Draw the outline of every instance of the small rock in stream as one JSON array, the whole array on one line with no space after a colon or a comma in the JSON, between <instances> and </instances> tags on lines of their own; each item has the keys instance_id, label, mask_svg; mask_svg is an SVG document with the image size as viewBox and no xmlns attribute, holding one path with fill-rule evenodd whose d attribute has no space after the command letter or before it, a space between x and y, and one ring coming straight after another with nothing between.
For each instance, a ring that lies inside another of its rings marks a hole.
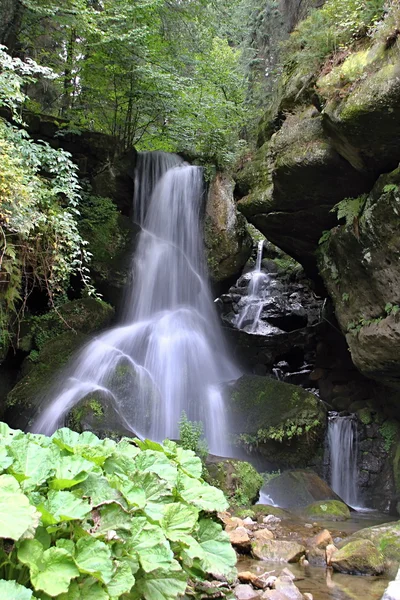
<instances>
[{"instance_id":1,"label":"small rock in stream","mask_svg":"<svg viewBox=\"0 0 400 600\"><path fill-rule=\"evenodd\" d=\"M246 584L238 584L234 590L236 600L259 600L260 596L260 593L254 590L250 585Z\"/></svg>"}]
</instances>

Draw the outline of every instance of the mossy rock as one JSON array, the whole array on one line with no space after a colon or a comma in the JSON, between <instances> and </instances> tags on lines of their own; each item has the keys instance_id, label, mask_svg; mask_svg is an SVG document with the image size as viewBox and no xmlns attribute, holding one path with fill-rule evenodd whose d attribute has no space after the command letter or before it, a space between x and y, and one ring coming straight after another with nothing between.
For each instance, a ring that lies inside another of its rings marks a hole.
<instances>
[{"instance_id":1,"label":"mossy rock","mask_svg":"<svg viewBox=\"0 0 400 600\"><path fill-rule=\"evenodd\" d=\"M351 517L350 511L347 505L338 500L327 500L313 503L302 509L302 514L307 518L315 520L344 521Z\"/></svg>"},{"instance_id":2,"label":"mossy rock","mask_svg":"<svg viewBox=\"0 0 400 600\"><path fill-rule=\"evenodd\" d=\"M62 334L44 344L41 350L34 355L34 362L29 358L25 359L28 363L26 368L28 372L16 385L7 396L6 405L6 413L7 421L14 427L26 428L35 411L39 401L46 395L54 381L57 374L67 363L78 349L88 341L88 337L81 333L70 331Z\"/></svg>"},{"instance_id":3,"label":"mossy rock","mask_svg":"<svg viewBox=\"0 0 400 600\"><path fill-rule=\"evenodd\" d=\"M349 542L360 539L364 540L368 540L373 543L376 548L382 555L384 560L385 568L387 572L395 573L400 565L400 521L396 521L362 529L353 534L342 542L338 547L345 548Z\"/></svg>"},{"instance_id":4,"label":"mossy rock","mask_svg":"<svg viewBox=\"0 0 400 600\"><path fill-rule=\"evenodd\" d=\"M85 334L89 334L100 329L110 324L114 316L114 309L104 301L93 298L84 298L65 303L58 308L42 315L29 317L22 322L21 329L19 348L26 352L33 350L41 350L47 342L55 338L62 333L66 333L71 331Z\"/></svg>"},{"instance_id":5,"label":"mossy rock","mask_svg":"<svg viewBox=\"0 0 400 600\"><path fill-rule=\"evenodd\" d=\"M285 471L280 475L273 478L266 484L262 487L262 492L270 497L273 502L286 509L301 509L309 505L314 505L314 503L322 503L327 504L331 501L341 501L337 495L314 471L310 470L297 469Z\"/></svg>"},{"instance_id":6,"label":"mossy rock","mask_svg":"<svg viewBox=\"0 0 400 600\"><path fill-rule=\"evenodd\" d=\"M344 573L359 575L380 575L384 570L384 565L383 556L371 541L364 539L357 539L349 542L344 547L333 554L331 563L334 570Z\"/></svg>"},{"instance_id":7,"label":"mossy rock","mask_svg":"<svg viewBox=\"0 0 400 600\"><path fill-rule=\"evenodd\" d=\"M131 430L126 429L121 420L112 403L110 403L109 398L98 392L93 392L84 398L75 406L70 411L66 417L65 425L71 429L80 433L87 431L93 431L99 438L110 437L115 440L119 440L123 436L130 436L134 435Z\"/></svg>"},{"instance_id":8,"label":"mossy rock","mask_svg":"<svg viewBox=\"0 0 400 600\"><path fill-rule=\"evenodd\" d=\"M287 520L293 518L293 516L290 512L279 507L266 504L256 504L252 509L256 518L258 519L266 516L271 515L278 517L283 520Z\"/></svg>"},{"instance_id":9,"label":"mossy rock","mask_svg":"<svg viewBox=\"0 0 400 600\"><path fill-rule=\"evenodd\" d=\"M227 406L229 411L231 429L237 436L238 442L249 451L260 453L267 458L273 469L285 467L306 465L317 450L322 440L326 424L326 414L324 406L316 396L299 387L266 377L251 375L244 375L228 388Z\"/></svg>"},{"instance_id":10,"label":"mossy rock","mask_svg":"<svg viewBox=\"0 0 400 600\"><path fill-rule=\"evenodd\" d=\"M222 490L225 494L231 506L237 507L249 505L258 500L260 489L263 483L263 478L249 462L233 459L223 459L209 457L206 462L206 468L207 472L206 479L208 483Z\"/></svg>"}]
</instances>

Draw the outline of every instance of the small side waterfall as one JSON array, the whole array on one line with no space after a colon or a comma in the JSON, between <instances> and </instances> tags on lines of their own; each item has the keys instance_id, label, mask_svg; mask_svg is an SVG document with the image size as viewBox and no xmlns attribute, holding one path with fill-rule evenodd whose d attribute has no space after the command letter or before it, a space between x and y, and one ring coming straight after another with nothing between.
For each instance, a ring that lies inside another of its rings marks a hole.
<instances>
[{"instance_id":1,"label":"small side waterfall","mask_svg":"<svg viewBox=\"0 0 400 600\"><path fill-rule=\"evenodd\" d=\"M344 416L340 416L338 413L332 412L328 414L328 442L330 462L331 484L332 489L349 505L355 507L358 505L357 482L357 454L358 450L357 429L357 423L354 415Z\"/></svg>"},{"instance_id":2,"label":"small side waterfall","mask_svg":"<svg viewBox=\"0 0 400 600\"><path fill-rule=\"evenodd\" d=\"M46 402L34 425L34 431L50 434L61 425L71 408L95 392L114 408L124 426L138 435L160 441L178 436L178 423L183 409L190 420L202 420L210 450L213 454L226 455L229 451L226 435L226 418L220 384L239 377L237 369L228 359L208 283L203 252L202 223L203 179L202 168L185 165L177 156L161 153L139 154L135 199L135 215L142 228L133 265L133 290L126 302L125 323L102 334L84 348Z\"/></svg>"},{"instance_id":3,"label":"small side waterfall","mask_svg":"<svg viewBox=\"0 0 400 600\"><path fill-rule=\"evenodd\" d=\"M236 320L235 325L238 329L243 329L249 333L258 333L261 326L264 330L265 325L260 322L260 316L265 304L266 300L270 295L268 288L268 284L270 279L268 275L261 270L261 265L264 241L262 240L258 242L256 265L254 269L247 275L248 279L247 292L241 299L238 306L239 310Z\"/></svg>"}]
</instances>

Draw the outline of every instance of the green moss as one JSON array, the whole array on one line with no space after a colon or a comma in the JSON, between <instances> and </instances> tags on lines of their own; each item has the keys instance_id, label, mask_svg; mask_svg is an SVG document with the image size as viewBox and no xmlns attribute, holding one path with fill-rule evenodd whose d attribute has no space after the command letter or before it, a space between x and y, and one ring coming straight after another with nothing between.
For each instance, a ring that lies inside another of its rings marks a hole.
<instances>
[{"instance_id":1,"label":"green moss","mask_svg":"<svg viewBox=\"0 0 400 600\"><path fill-rule=\"evenodd\" d=\"M242 509L237 510L234 512L234 516L239 518L244 519L249 517L253 519L256 517L256 513L250 508L244 508Z\"/></svg>"},{"instance_id":2,"label":"green moss","mask_svg":"<svg viewBox=\"0 0 400 600\"><path fill-rule=\"evenodd\" d=\"M251 464L240 460L229 459L218 462L206 463L207 474L206 479L211 485L216 486L224 492L230 504L237 507L245 507L250 505L258 499L259 491L263 484L263 478L255 469Z\"/></svg>"},{"instance_id":3,"label":"green moss","mask_svg":"<svg viewBox=\"0 0 400 600\"><path fill-rule=\"evenodd\" d=\"M371 411L370 409L365 407L357 411L357 416L363 425L369 425L373 421Z\"/></svg>"},{"instance_id":4,"label":"green moss","mask_svg":"<svg viewBox=\"0 0 400 600\"><path fill-rule=\"evenodd\" d=\"M307 518L341 521L350 518L350 510L344 503L336 500L325 500L313 503L304 508L302 512Z\"/></svg>"},{"instance_id":5,"label":"green moss","mask_svg":"<svg viewBox=\"0 0 400 600\"><path fill-rule=\"evenodd\" d=\"M389 452L394 442L399 434L399 426L397 422L391 420L387 420L379 427L379 432L384 440L384 446L386 451Z\"/></svg>"}]
</instances>

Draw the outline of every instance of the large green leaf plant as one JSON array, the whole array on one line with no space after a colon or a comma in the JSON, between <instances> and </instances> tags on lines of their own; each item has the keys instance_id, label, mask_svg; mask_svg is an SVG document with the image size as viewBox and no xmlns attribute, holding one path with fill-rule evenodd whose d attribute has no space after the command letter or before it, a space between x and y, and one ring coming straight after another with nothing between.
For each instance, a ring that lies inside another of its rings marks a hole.
<instances>
[{"instance_id":1,"label":"large green leaf plant","mask_svg":"<svg viewBox=\"0 0 400 600\"><path fill-rule=\"evenodd\" d=\"M235 554L222 527L214 518L215 512L226 509L227 503L222 492L201 480L202 464L195 454L168 440L162 445L155 442L124 438L118 442L108 439L101 440L91 432L77 433L65 428L59 430L51 437L10 429L4 422L0 424L0 598L20 600L57 598L61 600L174 600L185 593L188 579L203 580L213 576L231 578L234 574Z\"/></svg>"}]
</instances>

